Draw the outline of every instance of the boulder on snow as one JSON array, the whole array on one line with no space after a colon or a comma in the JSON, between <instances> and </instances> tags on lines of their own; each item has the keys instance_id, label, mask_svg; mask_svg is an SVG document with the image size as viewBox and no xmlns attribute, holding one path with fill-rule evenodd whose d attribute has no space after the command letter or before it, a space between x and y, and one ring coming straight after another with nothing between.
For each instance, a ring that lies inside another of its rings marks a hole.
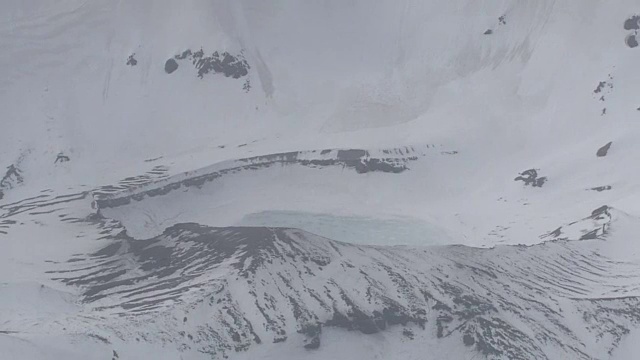
<instances>
[{"instance_id":1,"label":"boulder on snow","mask_svg":"<svg viewBox=\"0 0 640 360\"><path fill-rule=\"evenodd\" d=\"M640 30L640 15L634 15L626 20L624 23L624 29L627 30Z\"/></svg>"},{"instance_id":2,"label":"boulder on snow","mask_svg":"<svg viewBox=\"0 0 640 360\"><path fill-rule=\"evenodd\" d=\"M134 53L130 55L127 60L126 65L132 66L136 66L138 61L135 58L135 53Z\"/></svg>"},{"instance_id":3,"label":"boulder on snow","mask_svg":"<svg viewBox=\"0 0 640 360\"><path fill-rule=\"evenodd\" d=\"M638 47L639 43L639 41L636 35L634 34L632 34L626 37L625 42L629 48L633 48Z\"/></svg>"},{"instance_id":4,"label":"boulder on snow","mask_svg":"<svg viewBox=\"0 0 640 360\"><path fill-rule=\"evenodd\" d=\"M610 142L598 149L597 154L596 152L597 157L604 157L607 155L610 148L612 144L612 142Z\"/></svg>"},{"instance_id":5,"label":"boulder on snow","mask_svg":"<svg viewBox=\"0 0 640 360\"><path fill-rule=\"evenodd\" d=\"M178 64L176 60L172 58L170 59L168 59L165 64L165 71L167 74L171 74L172 73L178 69Z\"/></svg>"}]
</instances>

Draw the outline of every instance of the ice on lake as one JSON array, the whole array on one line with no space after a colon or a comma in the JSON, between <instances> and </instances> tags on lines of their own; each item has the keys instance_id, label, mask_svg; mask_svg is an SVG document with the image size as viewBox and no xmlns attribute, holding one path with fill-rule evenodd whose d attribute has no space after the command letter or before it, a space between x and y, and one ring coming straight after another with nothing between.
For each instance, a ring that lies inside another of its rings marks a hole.
<instances>
[{"instance_id":1,"label":"ice on lake","mask_svg":"<svg viewBox=\"0 0 640 360\"><path fill-rule=\"evenodd\" d=\"M417 219L407 218L395 218L387 219L353 216L341 216L323 213L287 211L275 211L258 212L246 215L236 226L260 226L298 228L331 239L349 243L375 245L414 245L418 246L450 244L452 241L445 231L432 224Z\"/></svg>"}]
</instances>

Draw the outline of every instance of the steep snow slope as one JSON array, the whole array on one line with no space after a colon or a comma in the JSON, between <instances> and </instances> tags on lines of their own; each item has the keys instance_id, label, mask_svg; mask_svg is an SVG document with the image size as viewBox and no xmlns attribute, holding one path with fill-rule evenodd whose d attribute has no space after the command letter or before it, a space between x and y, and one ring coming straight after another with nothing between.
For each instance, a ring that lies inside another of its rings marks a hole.
<instances>
[{"instance_id":1,"label":"steep snow slope","mask_svg":"<svg viewBox=\"0 0 640 360\"><path fill-rule=\"evenodd\" d=\"M31 352L56 350L50 353L80 358L83 352L100 359L117 353L117 358L138 358L143 354L165 358L214 358L297 357L307 354L311 359L335 355L341 358L423 358L428 348L430 358L555 359L562 358L593 359L608 358L631 329L637 328L640 318L638 312L639 254L631 243L638 226L637 218L605 206L594 210L589 216L544 235L550 241L534 246L501 246L487 250L460 246L428 247L372 247L336 242L298 230L279 228L211 228L193 223L178 224L165 230L160 236L143 240L130 238L119 223L94 214L82 219L75 216L90 212L83 199L71 200L65 211L76 210L75 215L55 211L56 204L40 204L37 211L28 212L16 205L9 217L19 223L34 221L42 226L50 239L63 239L65 234L78 234L66 247L77 249L90 238L96 249L67 256L61 253L12 255L37 262L45 285L32 285L15 278L3 279L3 347L19 352L27 343ZM18 233L37 234L36 226L17 226ZM5 263L4 277L25 265ZM33 295L42 305L26 303L19 299ZM11 237L5 243L19 248L21 238ZM50 261L38 261L42 255Z\"/></svg>"},{"instance_id":2,"label":"steep snow slope","mask_svg":"<svg viewBox=\"0 0 640 360\"><path fill-rule=\"evenodd\" d=\"M321 216L332 213L386 220L404 219L420 227L444 227L456 242L487 246L503 241L528 243L527 231L542 232L554 219L569 221L588 209L635 194L634 171L626 165L639 155L633 140L638 132L637 62L640 51L625 44L625 38L636 31L625 22L636 12L634 1L620 1L614 7L600 1L428 1L382 1L371 7L366 1L320 2L191 1L174 4L151 2L69 1L52 4L39 1L13 2L6 7L0 40L3 47L1 96L4 120L1 142L2 166L17 165L30 189L66 189L73 186L88 190L147 173L173 176L224 161L283 152L330 149L397 149L435 145L448 152L457 151L456 157L424 160L399 179L368 174L354 192L354 181L339 174L309 175L328 185L306 192L307 183L286 173L265 175L280 180L239 185L223 193L233 199L215 207L234 216L211 215L210 225L243 224L243 218L273 210L311 213ZM155 213L156 205L142 203L135 213L148 212L156 233L172 223L191 220L178 217L182 209L162 206L163 213ZM532 167L549 179L544 189L524 189L512 179ZM613 140L610 157L599 160L594 157L597 148ZM539 227L523 223L546 216L550 220ZM17 200L29 196L29 190L13 196L4 188L6 198ZM219 202L217 189L208 187L201 191ZM342 201L323 205L322 201L340 192ZM171 75L164 70L169 59L179 66ZM611 185L611 191L599 193L584 190ZM72 159L68 163L55 162L59 153ZM288 226L298 225L295 219L283 222ZM392 193L386 181L396 184Z\"/></svg>"},{"instance_id":3,"label":"steep snow slope","mask_svg":"<svg viewBox=\"0 0 640 360\"><path fill-rule=\"evenodd\" d=\"M0 259L0 348L32 358L138 358L148 353L157 358L241 357L281 357L422 358L427 347L434 358L609 358L627 333L637 328L637 247L633 245L640 214L636 162L640 157L638 111L638 4L634 1L469 1L291 1L213 0L163 1L9 0L0 19L0 106L3 110L0 135ZM307 351L322 336L322 343L341 344ZM462 244L493 249L452 246L423 248L430 245ZM218 301L212 289L223 291L225 300ZM634 352L626 340L622 351Z\"/></svg>"}]
</instances>

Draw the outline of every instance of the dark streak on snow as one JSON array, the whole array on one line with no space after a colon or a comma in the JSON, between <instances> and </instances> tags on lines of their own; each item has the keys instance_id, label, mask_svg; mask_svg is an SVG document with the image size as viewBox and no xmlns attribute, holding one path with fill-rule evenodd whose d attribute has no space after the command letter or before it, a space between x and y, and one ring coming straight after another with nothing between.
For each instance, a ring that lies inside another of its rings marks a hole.
<instances>
[{"instance_id":1,"label":"dark streak on snow","mask_svg":"<svg viewBox=\"0 0 640 360\"><path fill-rule=\"evenodd\" d=\"M610 190L612 189L612 186L610 185L605 185L607 186L602 186L594 187L589 190L591 190L599 192Z\"/></svg>"}]
</instances>

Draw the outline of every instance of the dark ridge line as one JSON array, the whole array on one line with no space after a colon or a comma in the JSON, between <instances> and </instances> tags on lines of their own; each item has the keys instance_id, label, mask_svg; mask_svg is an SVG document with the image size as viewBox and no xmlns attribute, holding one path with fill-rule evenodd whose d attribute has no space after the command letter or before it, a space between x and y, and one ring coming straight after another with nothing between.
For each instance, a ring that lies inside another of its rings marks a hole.
<instances>
[{"instance_id":1,"label":"dark ridge line","mask_svg":"<svg viewBox=\"0 0 640 360\"><path fill-rule=\"evenodd\" d=\"M277 164L298 164L302 166L313 167L343 166L354 169L358 173L378 172L399 173L408 170L405 164L410 161L418 160L418 156L412 155L399 156L379 157L370 157L369 151L358 149L333 149L320 151L321 156L337 150L336 158L300 159L300 155L317 154L318 150L277 153L230 160L211 165L212 167L228 162L231 167L223 168L192 177L188 177L168 183L158 187L154 187L135 193L135 187L119 189L113 186L105 186L104 188L110 187L111 193L106 194L99 189L94 190L92 194L94 198L95 205L98 209L119 207L131 203L132 200L139 201L148 196L152 197L166 194L183 186L189 187L194 186L199 187L206 183L233 172L248 170L255 170ZM141 186L155 185L171 178L166 178L150 182ZM190 172L184 172L176 176L185 176ZM130 190L134 193L126 193Z\"/></svg>"}]
</instances>

